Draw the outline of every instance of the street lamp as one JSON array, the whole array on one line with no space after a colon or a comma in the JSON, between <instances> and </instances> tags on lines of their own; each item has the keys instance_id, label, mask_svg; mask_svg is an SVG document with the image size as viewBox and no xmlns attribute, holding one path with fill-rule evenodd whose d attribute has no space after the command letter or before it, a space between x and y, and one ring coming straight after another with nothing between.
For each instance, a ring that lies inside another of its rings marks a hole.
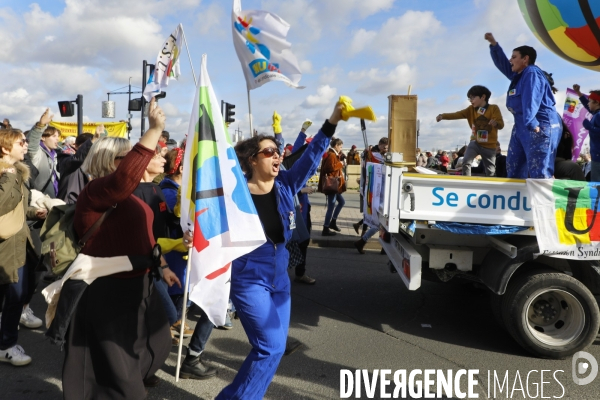
<instances>
[{"instance_id":1,"label":"street lamp","mask_svg":"<svg viewBox=\"0 0 600 400\"><path fill-rule=\"evenodd\" d=\"M131 94L140 94L144 92L138 91L132 92L131 78L130 76L129 81L128 91L124 92L120 92L117 90L121 90L127 87L122 87L113 91L107 92L108 101L102 101L102 118L115 118L115 106L113 101L110 101L110 95L116 95L127 94L129 95L128 112L128 137L131 130L131 119L132 115L130 111L131 111Z\"/></svg>"}]
</instances>

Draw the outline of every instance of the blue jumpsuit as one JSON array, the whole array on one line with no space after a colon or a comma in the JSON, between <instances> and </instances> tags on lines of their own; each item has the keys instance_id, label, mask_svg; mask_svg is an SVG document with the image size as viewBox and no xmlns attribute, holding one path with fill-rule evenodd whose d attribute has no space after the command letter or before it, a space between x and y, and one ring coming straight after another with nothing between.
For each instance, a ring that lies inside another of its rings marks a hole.
<instances>
[{"instance_id":1,"label":"blue jumpsuit","mask_svg":"<svg viewBox=\"0 0 600 400\"><path fill-rule=\"evenodd\" d=\"M510 63L501 47L499 44L490 47L491 58L496 66L511 82L507 97L506 105L509 111L514 115L515 123L512 131L507 154L507 177L512 178L551 178L554 174L554 163L558 144L562 135L562 124L559 116L554 107L555 102L551 87L543 71L535 65L529 65L519 74L512 71ZM536 127L540 128L539 132L535 132Z\"/></svg>"},{"instance_id":2,"label":"blue jumpsuit","mask_svg":"<svg viewBox=\"0 0 600 400\"><path fill-rule=\"evenodd\" d=\"M232 383L223 389L216 399L259 400L263 398L274 375L285 350L290 318L290 282L287 270L289 255L285 245L290 240L295 224L295 210L293 197L301 189L320 163L322 155L327 148L336 126L326 122L301 157L294 164L290 170L280 171L274 182L277 195L277 208L282 222L285 241L276 245L270 240L250 253L233 261L232 269L230 297L250 342L252 349L240 368Z\"/></svg>"}]
</instances>

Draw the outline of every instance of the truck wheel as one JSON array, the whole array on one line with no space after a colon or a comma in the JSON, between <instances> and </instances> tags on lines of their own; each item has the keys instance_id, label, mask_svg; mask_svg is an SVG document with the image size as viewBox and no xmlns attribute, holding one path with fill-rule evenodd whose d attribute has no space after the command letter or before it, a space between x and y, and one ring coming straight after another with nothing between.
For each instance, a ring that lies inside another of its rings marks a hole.
<instances>
[{"instance_id":1,"label":"truck wheel","mask_svg":"<svg viewBox=\"0 0 600 400\"><path fill-rule=\"evenodd\" d=\"M565 358L587 347L595 340L600 324L598 304L588 289L580 282L568 275L551 270L534 270L511 281L502 300L502 318L509 333L523 348L539 357L555 359Z\"/></svg>"}]
</instances>

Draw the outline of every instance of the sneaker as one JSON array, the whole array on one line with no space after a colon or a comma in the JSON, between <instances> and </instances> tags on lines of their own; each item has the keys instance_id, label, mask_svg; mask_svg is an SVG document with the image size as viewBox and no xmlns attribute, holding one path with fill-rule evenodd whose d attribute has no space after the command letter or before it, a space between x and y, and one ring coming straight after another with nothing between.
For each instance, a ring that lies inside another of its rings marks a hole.
<instances>
[{"instance_id":1,"label":"sneaker","mask_svg":"<svg viewBox=\"0 0 600 400\"><path fill-rule=\"evenodd\" d=\"M233 328L232 320L231 319L230 314L228 311L226 314L226 319L224 325L217 327L217 329L220 329L229 330Z\"/></svg>"},{"instance_id":2,"label":"sneaker","mask_svg":"<svg viewBox=\"0 0 600 400\"><path fill-rule=\"evenodd\" d=\"M180 336L181 319L174 324L171 327L172 333L177 336ZM184 324L183 338L187 338L191 337L194 331L186 324Z\"/></svg>"},{"instance_id":3,"label":"sneaker","mask_svg":"<svg viewBox=\"0 0 600 400\"><path fill-rule=\"evenodd\" d=\"M20 320L20 324L24 325L25 327L33 329L41 327L43 323L41 319L37 318L33 313L32 309L28 306L23 309Z\"/></svg>"},{"instance_id":4,"label":"sneaker","mask_svg":"<svg viewBox=\"0 0 600 400\"><path fill-rule=\"evenodd\" d=\"M181 366L180 373L180 377L183 379L193 379L202 380L211 378L217 375L217 370L204 364L199 356L195 356L187 355L183 362Z\"/></svg>"},{"instance_id":5,"label":"sneaker","mask_svg":"<svg viewBox=\"0 0 600 400\"><path fill-rule=\"evenodd\" d=\"M172 346L178 346L180 342L178 338L174 336L174 334L172 330L171 331L171 336Z\"/></svg>"},{"instance_id":6,"label":"sneaker","mask_svg":"<svg viewBox=\"0 0 600 400\"><path fill-rule=\"evenodd\" d=\"M0 361L5 362L9 362L15 366L23 366L28 364L33 360L27 354L26 356L24 349L20 345L16 345L12 347L5 350L0 350Z\"/></svg>"}]
</instances>

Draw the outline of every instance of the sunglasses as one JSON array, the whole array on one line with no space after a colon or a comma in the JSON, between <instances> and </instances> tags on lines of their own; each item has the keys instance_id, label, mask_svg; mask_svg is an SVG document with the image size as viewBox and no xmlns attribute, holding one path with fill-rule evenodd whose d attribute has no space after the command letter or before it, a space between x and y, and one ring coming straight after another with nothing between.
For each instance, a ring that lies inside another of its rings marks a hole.
<instances>
[{"instance_id":1,"label":"sunglasses","mask_svg":"<svg viewBox=\"0 0 600 400\"><path fill-rule=\"evenodd\" d=\"M281 156L279 149L270 147L267 147L256 153L255 152L255 156L259 154L262 154L267 158L273 157L275 153L279 156Z\"/></svg>"},{"instance_id":2,"label":"sunglasses","mask_svg":"<svg viewBox=\"0 0 600 400\"><path fill-rule=\"evenodd\" d=\"M28 145L29 141L28 139L22 139L19 141L15 143L17 143L21 145L19 146L24 147L27 142Z\"/></svg>"}]
</instances>

